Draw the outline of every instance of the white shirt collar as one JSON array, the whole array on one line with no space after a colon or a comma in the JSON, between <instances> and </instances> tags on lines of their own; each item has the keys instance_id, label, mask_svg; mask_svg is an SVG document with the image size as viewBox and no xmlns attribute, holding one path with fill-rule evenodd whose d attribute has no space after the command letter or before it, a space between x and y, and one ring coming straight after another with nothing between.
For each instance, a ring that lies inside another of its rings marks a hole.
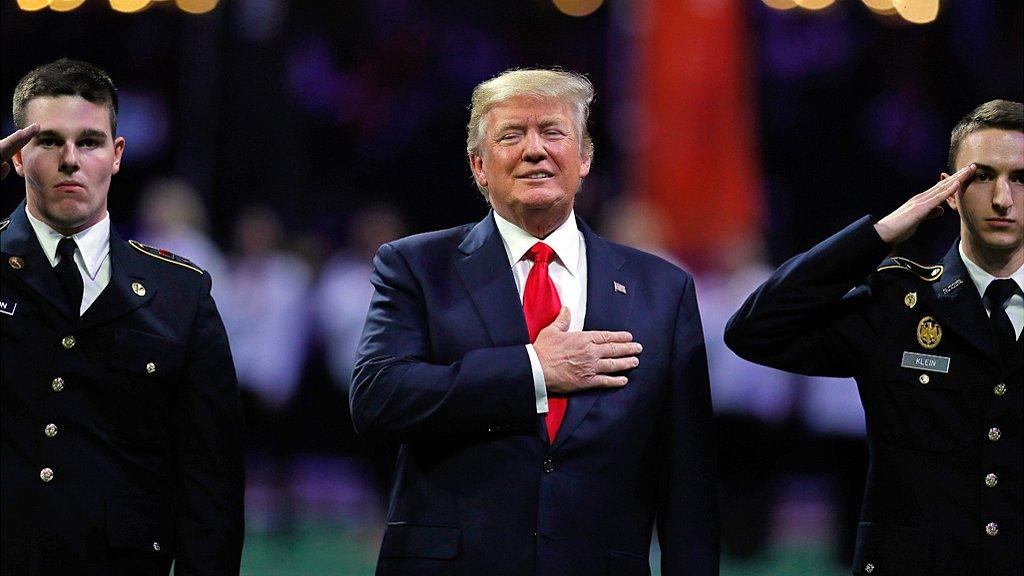
<instances>
[{"instance_id":1,"label":"white shirt collar","mask_svg":"<svg viewBox=\"0 0 1024 576\"><path fill-rule=\"evenodd\" d=\"M563 224L542 240L535 237L502 217L495 211L494 216L498 231L504 243L511 267L516 265L536 242L541 241L548 245L553 251L562 264L574 277L577 273L580 255L580 235L573 210Z\"/></svg>"},{"instance_id":2,"label":"white shirt collar","mask_svg":"<svg viewBox=\"0 0 1024 576\"><path fill-rule=\"evenodd\" d=\"M962 242L960 242L958 246L959 253L964 263L969 275L974 283L980 295L984 297L986 290L991 282L997 279L971 260L965 253ZM1022 266L1008 277L1013 279L1021 290L1024 291L1024 266Z\"/></svg>"},{"instance_id":3,"label":"white shirt collar","mask_svg":"<svg viewBox=\"0 0 1024 576\"><path fill-rule=\"evenodd\" d=\"M104 259L109 252L110 226L109 212L105 212L103 218L92 226L80 231L72 236L76 243L81 256L81 262L90 278L95 280ZM57 245L64 236L42 221L34 217L26 207L26 214L45 255L52 266L56 266L58 262Z\"/></svg>"}]
</instances>

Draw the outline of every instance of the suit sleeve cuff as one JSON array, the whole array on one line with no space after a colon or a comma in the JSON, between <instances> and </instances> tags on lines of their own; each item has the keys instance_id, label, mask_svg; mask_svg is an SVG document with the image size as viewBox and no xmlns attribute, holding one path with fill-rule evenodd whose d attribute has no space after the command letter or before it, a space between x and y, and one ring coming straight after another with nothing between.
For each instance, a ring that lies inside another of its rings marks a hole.
<instances>
[{"instance_id":1,"label":"suit sleeve cuff","mask_svg":"<svg viewBox=\"0 0 1024 576\"><path fill-rule=\"evenodd\" d=\"M538 414L548 413L548 402L543 371L539 358L532 344L527 344L526 347L530 360L536 399L536 409Z\"/></svg>"}]
</instances>

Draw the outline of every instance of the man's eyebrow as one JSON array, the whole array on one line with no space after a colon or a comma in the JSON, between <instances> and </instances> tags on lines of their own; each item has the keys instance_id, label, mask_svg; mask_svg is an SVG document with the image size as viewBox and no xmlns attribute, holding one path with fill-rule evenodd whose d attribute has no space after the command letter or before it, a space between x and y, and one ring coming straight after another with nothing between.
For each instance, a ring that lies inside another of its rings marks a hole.
<instances>
[{"instance_id":1,"label":"man's eyebrow","mask_svg":"<svg viewBox=\"0 0 1024 576\"><path fill-rule=\"evenodd\" d=\"M78 138L91 138L95 139L104 140L107 138L107 134L104 131L95 129L86 129L79 133Z\"/></svg>"},{"instance_id":2,"label":"man's eyebrow","mask_svg":"<svg viewBox=\"0 0 1024 576\"><path fill-rule=\"evenodd\" d=\"M995 172L997 170L991 166L982 163L974 162L977 171Z\"/></svg>"}]
</instances>

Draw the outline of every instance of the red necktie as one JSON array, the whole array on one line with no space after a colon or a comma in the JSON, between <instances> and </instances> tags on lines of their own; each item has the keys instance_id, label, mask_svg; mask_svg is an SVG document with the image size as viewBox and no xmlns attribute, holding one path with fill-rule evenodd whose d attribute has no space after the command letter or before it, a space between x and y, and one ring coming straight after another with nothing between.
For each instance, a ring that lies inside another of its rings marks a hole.
<instances>
[{"instance_id":1,"label":"red necktie","mask_svg":"<svg viewBox=\"0 0 1024 576\"><path fill-rule=\"evenodd\" d=\"M561 302L555 286L549 275L549 264L554 253L550 247L539 241L528 250L526 257L534 262L527 279L524 291L523 300L524 313L531 343L535 341L539 332L554 321L561 309ZM563 397L555 397L548 395L549 410L546 416L549 441L553 442L563 418L567 407L567 399Z\"/></svg>"}]
</instances>

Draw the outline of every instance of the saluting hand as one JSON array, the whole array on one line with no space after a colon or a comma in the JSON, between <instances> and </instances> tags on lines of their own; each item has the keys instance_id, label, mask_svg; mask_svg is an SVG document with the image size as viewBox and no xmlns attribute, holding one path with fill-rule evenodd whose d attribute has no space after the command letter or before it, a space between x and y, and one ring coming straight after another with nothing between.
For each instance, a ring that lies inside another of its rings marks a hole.
<instances>
[{"instance_id":1,"label":"saluting hand","mask_svg":"<svg viewBox=\"0 0 1024 576\"><path fill-rule=\"evenodd\" d=\"M6 137L0 140L0 179L4 178L9 173L10 169L8 162L12 156L26 144L39 132L40 128L38 124L32 124L24 128L18 130Z\"/></svg>"},{"instance_id":2,"label":"saluting hand","mask_svg":"<svg viewBox=\"0 0 1024 576\"><path fill-rule=\"evenodd\" d=\"M940 216L943 212L942 204L951 196L963 188L974 175L976 168L975 164L969 164L948 177L944 174L942 178L937 184L925 191L912 197L908 201L873 226L884 241L893 245L902 243L915 233L919 224L925 220Z\"/></svg>"},{"instance_id":3,"label":"saluting hand","mask_svg":"<svg viewBox=\"0 0 1024 576\"><path fill-rule=\"evenodd\" d=\"M637 367L640 360L635 356L643 350L629 332L596 331L568 332L570 321L570 310L563 306L557 318L549 325L540 331L534 343L534 347L542 367L547 391L555 393L571 393L598 387L621 387L626 385L628 379L623 376L610 376L609 374Z\"/></svg>"}]
</instances>

